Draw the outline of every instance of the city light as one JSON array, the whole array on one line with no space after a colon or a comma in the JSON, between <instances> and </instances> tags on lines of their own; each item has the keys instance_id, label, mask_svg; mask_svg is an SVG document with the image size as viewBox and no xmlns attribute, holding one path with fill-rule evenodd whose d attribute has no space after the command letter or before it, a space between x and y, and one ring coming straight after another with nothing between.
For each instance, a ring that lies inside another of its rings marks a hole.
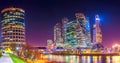
<instances>
[{"instance_id":1,"label":"city light","mask_svg":"<svg viewBox=\"0 0 120 63\"><path fill-rule=\"evenodd\" d=\"M22 46L23 44L22 43L25 42L26 42L25 39L25 24L24 26L25 20L23 19L25 15L25 14L24 10L20 8L15 8L11 7L13 8L6 8L1 11L2 13L2 19L3 17L2 22L2 45L5 47L9 47L10 43L9 45L10 41L12 44L13 42L17 45ZM21 44L18 43L20 43L21 41Z\"/></svg>"},{"instance_id":2,"label":"city light","mask_svg":"<svg viewBox=\"0 0 120 63\"><path fill-rule=\"evenodd\" d=\"M112 41L119 41L119 35L120 29L119 31L120 17L120 13L119 15L120 9L119 5L120 6L119 2L109 1L102 2L98 1L86 1L78 0L72 1L74 0L54 1L55 0L45 1L40 0L34 1L36 0L26 1L28 0L20 1L15 0L13 1L4 1L0 0L1 10L0 16L1 24L0 29L1 34L0 43L0 63L120 63L120 43L118 42L113 42L112 44ZM102 24L101 20L102 21L107 22L107 23ZM104 18L105 20L102 19Z\"/></svg>"},{"instance_id":3,"label":"city light","mask_svg":"<svg viewBox=\"0 0 120 63\"><path fill-rule=\"evenodd\" d=\"M116 44L112 46L112 48L119 47L120 47L120 45L118 44Z\"/></svg>"}]
</instances>

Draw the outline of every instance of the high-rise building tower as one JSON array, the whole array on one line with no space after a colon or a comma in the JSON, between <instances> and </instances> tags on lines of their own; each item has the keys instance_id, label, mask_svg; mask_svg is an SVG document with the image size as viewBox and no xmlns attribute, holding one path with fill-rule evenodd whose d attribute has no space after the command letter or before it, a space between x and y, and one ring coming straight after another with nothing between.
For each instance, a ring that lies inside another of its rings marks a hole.
<instances>
[{"instance_id":1,"label":"high-rise building tower","mask_svg":"<svg viewBox=\"0 0 120 63\"><path fill-rule=\"evenodd\" d=\"M93 42L94 44L98 43L102 43L102 34L100 24L100 20L99 15L96 15L95 18L95 24L93 26L94 30L93 28Z\"/></svg>"},{"instance_id":2,"label":"high-rise building tower","mask_svg":"<svg viewBox=\"0 0 120 63\"><path fill-rule=\"evenodd\" d=\"M51 46L53 43L53 41L49 39L48 41L47 39L47 46Z\"/></svg>"},{"instance_id":3,"label":"high-rise building tower","mask_svg":"<svg viewBox=\"0 0 120 63\"><path fill-rule=\"evenodd\" d=\"M61 28L61 24L59 23L57 23L54 27L54 42L55 42L57 47L61 46L61 45L63 42L62 37L62 33L60 32L62 32Z\"/></svg>"},{"instance_id":4,"label":"high-rise building tower","mask_svg":"<svg viewBox=\"0 0 120 63\"><path fill-rule=\"evenodd\" d=\"M85 34L86 44L88 48L91 47L91 31L90 26L90 22L88 17L86 17L86 30Z\"/></svg>"},{"instance_id":5,"label":"high-rise building tower","mask_svg":"<svg viewBox=\"0 0 120 63\"><path fill-rule=\"evenodd\" d=\"M90 30L90 26L89 19L85 17L83 13L76 13L75 16L76 16L76 20L71 21L66 23L65 21L65 25L63 29L65 29L64 33L63 33L65 37L63 38L65 39L64 42L66 43L64 43L67 49L68 48L75 48L73 49L79 48L84 49L85 48L89 48L91 43L91 39L90 35L91 37Z\"/></svg>"},{"instance_id":6,"label":"high-rise building tower","mask_svg":"<svg viewBox=\"0 0 120 63\"><path fill-rule=\"evenodd\" d=\"M16 45L18 46L23 46L21 45L25 44L26 40L25 42L25 17L24 19L25 15L25 11L23 9L19 8L15 8L11 7L12 8L6 8L1 11L2 17L2 22L1 20L2 28L2 37L1 35L2 39L2 46L7 47L12 43L18 44Z\"/></svg>"},{"instance_id":7,"label":"high-rise building tower","mask_svg":"<svg viewBox=\"0 0 120 63\"><path fill-rule=\"evenodd\" d=\"M66 29L67 31L66 27L68 26L66 26L68 22L68 18L63 18L62 21L62 33L63 43L66 42Z\"/></svg>"},{"instance_id":8,"label":"high-rise building tower","mask_svg":"<svg viewBox=\"0 0 120 63\"><path fill-rule=\"evenodd\" d=\"M85 14L80 13L76 13L75 16L76 16L77 24L77 30L76 28L77 33L78 47L87 47L86 42L86 38L85 40L86 36L85 38L86 28L86 19L84 15Z\"/></svg>"},{"instance_id":9,"label":"high-rise building tower","mask_svg":"<svg viewBox=\"0 0 120 63\"><path fill-rule=\"evenodd\" d=\"M67 41L63 44L65 44L65 48L70 49L75 49L76 48L78 44L77 38L76 34L77 35L76 31L77 23L75 21L71 21L67 23L66 28L66 34L65 32L66 37L65 41Z\"/></svg>"}]
</instances>

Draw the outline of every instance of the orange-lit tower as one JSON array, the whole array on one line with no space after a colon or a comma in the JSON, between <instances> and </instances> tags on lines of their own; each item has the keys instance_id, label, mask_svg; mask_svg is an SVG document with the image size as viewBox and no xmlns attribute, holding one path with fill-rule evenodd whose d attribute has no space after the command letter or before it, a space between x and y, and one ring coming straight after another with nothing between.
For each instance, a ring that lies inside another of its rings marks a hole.
<instances>
[{"instance_id":1,"label":"orange-lit tower","mask_svg":"<svg viewBox=\"0 0 120 63\"><path fill-rule=\"evenodd\" d=\"M19 8L15 8L11 7L12 8L6 8L1 11L2 17L2 22L1 20L2 28L2 37L1 35L2 39L2 46L7 47L12 43L18 44L17 45L18 47L23 45L23 43L24 45L26 41L25 40L25 17L24 19L25 15L25 11L23 9Z\"/></svg>"}]
</instances>

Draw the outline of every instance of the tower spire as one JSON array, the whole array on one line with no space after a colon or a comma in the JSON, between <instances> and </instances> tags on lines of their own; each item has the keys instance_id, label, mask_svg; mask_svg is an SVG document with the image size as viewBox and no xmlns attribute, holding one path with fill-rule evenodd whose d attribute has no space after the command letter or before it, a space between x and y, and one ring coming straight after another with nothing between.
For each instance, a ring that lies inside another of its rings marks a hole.
<instances>
[{"instance_id":1,"label":"tower spire","mask_svg":"<svg viewBox=\"0 0 120 63\"><path fill-rule=\"evenodd\" d=\"M93 42L96 43L102 43L102 35L100 23L100 19L98 14L96 15L95 16L95 23L93 29L94 27L93 32Z\"/></svg>"}]
</instances>

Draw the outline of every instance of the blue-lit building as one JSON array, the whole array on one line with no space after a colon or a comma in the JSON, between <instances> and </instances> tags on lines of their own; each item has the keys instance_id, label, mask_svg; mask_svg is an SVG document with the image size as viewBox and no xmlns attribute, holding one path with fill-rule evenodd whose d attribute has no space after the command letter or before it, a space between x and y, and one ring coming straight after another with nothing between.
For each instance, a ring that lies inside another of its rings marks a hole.
<instances>
[{"instance_id":1,"label":"blue-lit building","mask_svg":"<svg viewBox=\"0 0 120 63\"><path fill-rule=\"evenodd\" d=\"M87 41L85 41L88 48L91 47L91 31L90 26L90 22L88 17L86 17L86 26L85 39Z\"/></svg>"},{"instance_id":2,"label":"blue-lit building","mask_svg":"<svg viewBox=\"0 0 120 63\"><path fill-rule=\"evenodd\" d=\"M1 27L2 31L1 34L2 32L2 37L1 35L2 39L2 46L7 47L12 43L14 43L18 45L19 46L23 46L21 45L25 44L26 40L25 42L25 11L23 9L19 8L15 8L11 7L12 8L6 8L1 11L2 17L2 22L1 20L2 28Z\"/></svg>"}]
</instances>

